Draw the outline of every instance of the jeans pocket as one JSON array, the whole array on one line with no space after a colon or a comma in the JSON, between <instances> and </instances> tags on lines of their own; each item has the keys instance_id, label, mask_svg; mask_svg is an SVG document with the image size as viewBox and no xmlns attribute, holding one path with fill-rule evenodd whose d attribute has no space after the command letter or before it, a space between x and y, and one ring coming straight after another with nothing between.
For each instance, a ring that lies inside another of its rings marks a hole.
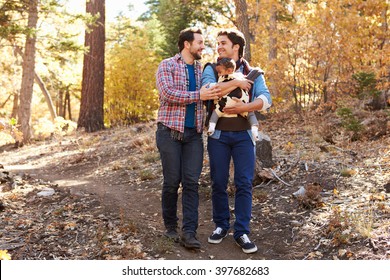
<instances>
[{"instance_id":1,"label":"jeans pocket","mask_svg":"<svg viewBox=\"0 0 390 280\"><path fill-rule=\"evenodd\" d=\"M160 150L160 148L167 144L168 141L171 141L171 135L170 131L171 131L168 127L161 125L163 126L158 126L156 133L156 144L158 149Z\"/></svg>"},{"instance_id":2,"label":"jeans pocket","mask_svg":"<svg viewBox=\"0 0 390 280\"><path fill-rule=\"evenodd\" d=\"M170 128L159 122L158 124L157 122L157 130L170 130Z\"/></svg>"}]
</instances>

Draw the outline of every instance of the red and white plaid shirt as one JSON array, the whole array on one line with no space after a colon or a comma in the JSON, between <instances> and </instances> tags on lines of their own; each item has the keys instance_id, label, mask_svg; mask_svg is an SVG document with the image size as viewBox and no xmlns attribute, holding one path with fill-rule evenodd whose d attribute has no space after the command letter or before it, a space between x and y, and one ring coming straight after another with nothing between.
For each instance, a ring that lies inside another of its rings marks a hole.
<instances>
[{"instance_id":1,"label":"red and white plaid shirt","mask_svg":"<svg viewBox=\"0 0 390 280\"><path fill-rule=\"evenodd\" d=\"M196 91L188 91L187 85L188 87L186 65L180 54L176 54L175 56L162 61L159 66L156 75L156 81L159 92L159 97L160 105L157 122L160 122L171 129L179 132L184 133L184 129L186 105L196 102L196 125L198 133L201 133L203 128L203 103L200 99L200 92L202 69L201 63L195 60L195 65Z\"/></svg>"}]
</instances>

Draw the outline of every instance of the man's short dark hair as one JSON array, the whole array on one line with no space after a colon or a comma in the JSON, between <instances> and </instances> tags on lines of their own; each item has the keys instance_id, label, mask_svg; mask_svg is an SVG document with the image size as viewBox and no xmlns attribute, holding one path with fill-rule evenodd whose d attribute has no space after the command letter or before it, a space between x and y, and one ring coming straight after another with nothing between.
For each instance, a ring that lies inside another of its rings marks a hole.
<instances>
[{"instance_id":1,"label":"man's short dark hair","mask_svg":"<svg viewBox=\"0 0 390 280\"><path fill-rule=\"evenodd\" d=\"M234 60L230 58L225 57L220 59L219 59L216 64L216 66L222 66L226 69L231 69L235 70L236 66L236 64Z\"/></svg>"},{"instance_id":2,"label":"man's short dark hair","mask_svg":"<svg viewBox=\"0 0 390 280\"><path fill-rule=\"evenodd\" d=\"M246 44L246 41L244 36L243 33L237 30L233 29L220 30L217 36L227 36L229 39L233 44L234 45L238 44L240 46L239 51L239 58L243 57L244 53L244 49Z\"/></svg>"},{"instance_id":3,"label":"man's short dark hair","mask_svg":"<svg viewBox=\"0 0 390 280\"><path fill-rule=\"evenodd\" d=\"M187 41L191 44L194 40L194 34L196 33L202 35L202 33L201 29L193 27L190 28L187 28L181 31L179 35L178 45L179 51L180 53L184 48L184 42Z\"/></svg>"}]
</instances>

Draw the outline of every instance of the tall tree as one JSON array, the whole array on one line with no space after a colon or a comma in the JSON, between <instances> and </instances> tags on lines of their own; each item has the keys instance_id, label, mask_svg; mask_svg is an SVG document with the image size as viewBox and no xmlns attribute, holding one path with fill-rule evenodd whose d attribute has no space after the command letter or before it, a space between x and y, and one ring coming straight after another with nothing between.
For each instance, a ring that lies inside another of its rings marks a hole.
<instances>
[{"instance_id":1,"label":"tall tree","mask_svg":"<svg viewBox=\"0 0 390 280\"><path fill-rule=\"evenodd\" d=\"M225 1L215 0L194 0L190 1L186 0L148 0L144 3L149 6L149 11L140 18L143 20L149 20L154 13L161 24L161 30L165 37L165 43L162 47L162 55L166 57L174 55L178 51L177 46L177 40L180 30L195 25L202 23L207 26L212 25L216 26L220 15L224 15L230 12L230 8Z\"/></svg>"},{"instance_id":2,"label":"tall tree","mask_svg":"<svg viewBox=\"0 0 390 280\"><path fill-rule=\"evenodd\" d=\"M269 48L268 57L270 64L274 66L276 61L277 61L277 32L278 34L277 25L277 11L276 4L272 2L270 10L269 23ZM273 75L270 75L269 78L270 83L269 84L272 94L277 95L278 95L278 89L276 86L276 80ZM276 68L275 71L277 70Z\"/></svg>"},{"instance_id":3,"label":"tall tree","mask_svg":"<svg viewBox=\"0 0 390 280\"><path fill-rule=\"evenodd\" d=\"M86 7L86 12L98 18L95 24L89 26L89 30L86 31L85 36L85 47L88 49L84 56L83 76L81 97L80 112L78 123L78 128L85 128L85 131L92 132L104 129L104 113L103 109L104 101L104 70L105 66L104 62L105 50L105 0L87 0Z\"/></svg>"},{"instance_id":4,"label":"tall tree","mask_svg":"<svg viewBox=\"0 0 390 280\"><path fill-rule=\"evenodd\" d=\"M33 92L34 77L35 71L35 65L36 39L35 30L37 25L38 17L38 0L29 0L28 14L28 27L30 31L26 37L24 57L22 65L23 67L21 88L20 95L20 105L18 113L18 122L20 126L21 130L23 134L23 143L28 143L30 140L32 135L31 132L31 104Z\"/></svg>"},{"instance_id":5,"label":"tall tree","mask_svg":"<svg viewBox=\"0 0 390 280\"><path fill-rule=\"evenodd\" d=\"M155 88L155 72L161 59L157 54L159 50L158 43L161 41L158 22L155 18L147 22L145 26L136 27L131 25L129 19L122 18L121 23L114 27L127 25L128 27L124 29L112 31L110 25L106 26L108 40L115 38L117 42L110 47L107 47L106 60L104 108L105 118L105 123L111 126L126 125L155 118L155 114L158 107L158 94Z\"/></svg>"},{"instance_id":6,"label":"tall tree","mask_svg":"<svg viewBox=\"0 0 390 280\"><path fill-rule=\"evenodd\" d=\"M3 56L0 79L7 82L3 82L7 87L2 86L4 92L12 92L13 102L11 117L18 118L19 125L23 126L26 136L25 142L28 142L31 137L28 126L33 126L30 122L31 115L36 110L41 113L45 113L36 106L33 92L27 93L34 87L29 80L31 71L34 71L35 81L40 87L49 107L50 113L54 120L56 116L52 101L52 97L49 93L49 89L54 93L56 92L55 88L48 86L48 80L45 75L41 75L36 71L35 60L39 61L40 66L47 65L50 72L54 70L53 61L57 60L56 52L61 54L66 59L62 59L58 64L62 66L72 57L71 52L75 52L76 47L70 41L77 36L72 28L72 34L70 34L71 27L68 25L77 15L72 16L62 12L64 5L60 1L44 0L37 0L36 17L32 23L30 12L30 21L27 20L32 2L25 0L8 0L4 1L0 1L0 40L2 39L0 46L2 50L13 49L8 53L15 55L15 61L12 61L11 55ZM61 25L62 33L56 36L53 30L56 23L54 19L58 19ZM21 112L19 112L19 96L22 92L26 93L20 103L25 107L20 107ZM24 58L33 56L34 59L27 61L23 64ZM18 80L19 86L14 85L12 80ZM17 58L18 54L22 59L19 64ZM24 77L23 86L21 86L22 75ZM43 20L42 24L37 23L37 20ZM19 91L13 91L14 88L19 88ZM45 53L43 57L39 57L41 53ZM31 40L37 38L36 43ZM5 76L8 71L11 75ZM34 44L34 50L30 47Z\"/></svg>"},{"instance_id":7,"label":"tall tree","mask_svg":"<svg viewBox=\"0 0 390 280\"><path fill-rule=\"evenodd\" d=\"M246 60L251 61L251 49L250 45L251 41L249 26L249 21L247 9L247 4L246 0L234 0L236 8L236 25L239 30L244 34L246 42L246 44L244 56Z\"/></svg>"},{"instance_id":8,"label":"tall tree","mask_svg":"<svg viewBox=\"0 0 390 280\"><path fill-rule=\"evenodd\" d=\"M278 34L277 25L277 11L276 4L272 2L270 10L269 25L269 50L268 57L271 61L275 59L277 59L277 32Z\"/></svg>"}]
</instances>

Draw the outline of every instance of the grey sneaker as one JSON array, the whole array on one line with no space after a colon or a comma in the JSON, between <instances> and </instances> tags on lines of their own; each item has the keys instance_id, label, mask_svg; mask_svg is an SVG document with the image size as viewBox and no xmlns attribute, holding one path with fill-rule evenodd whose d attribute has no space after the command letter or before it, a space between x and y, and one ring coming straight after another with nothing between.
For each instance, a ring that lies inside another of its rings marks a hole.
<instances>
[{"instance_id":1,"label":"grey sneaker","mask_svg":"<svg viewBox=\"0 0 390 280\"><path fill-rule=\"evenodd\" d=\"M208 242L214 244L219 244L227 235L228 231L223 229L219 227L218 226L208 238Z\"/></svg>"},{"instance_id":2,"label":"grey sneaker","mask_svg":"<svg viewBox=\"0 0 390 280\"><path fill-rule=\"evenodd\" d=\"M168 229L164 232L164 236L171 240L175 242L178 242L180 238L180 237L176 229L177 228L166 228Z\"/></svg>"},{"instance_id":3,"label":"grey sneaker","mask_svg":"<svg viewBox=\"0 0 390 280\"><path fill-rule=\"evenodd\" d=\"M256 245L252 242L250 241L249 237L245 234L242 235L236 239L235 240L238 246L239 246L242 248L243 252L248 254L251 253L255 253L258 249Z\"/></svg>"}]
</instances>

